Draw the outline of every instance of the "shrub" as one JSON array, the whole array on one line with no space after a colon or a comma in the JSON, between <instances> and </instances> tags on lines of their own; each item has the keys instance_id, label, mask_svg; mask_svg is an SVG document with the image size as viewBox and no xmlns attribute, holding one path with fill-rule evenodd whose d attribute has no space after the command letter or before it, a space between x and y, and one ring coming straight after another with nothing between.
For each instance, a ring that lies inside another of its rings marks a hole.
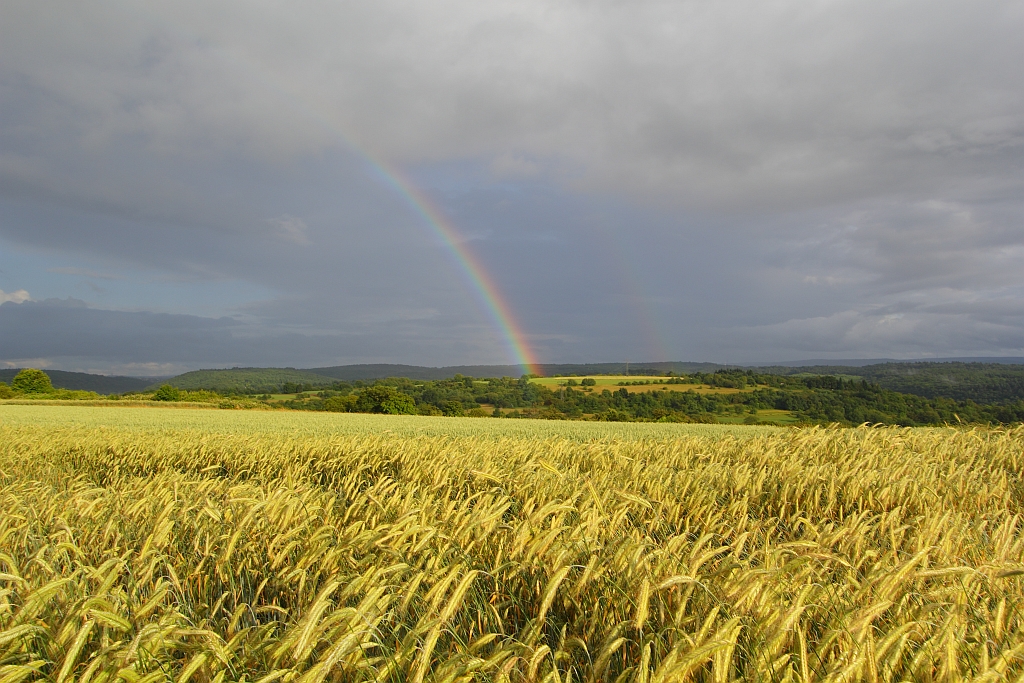
<instances>
[{"instance_id":1,"label":"shrub","mask_svg":"<svg viewBox=\"0 0 1024 683\"><path fill-rule=\"evenodd\" d=\"M178 401L181 397L181 392L177 388L167 384L164 384L154 393L153 400L158 401Z\"/></svg>"},{"instance_id":2,"label":"shrub","mask_svg":"<svg viewBox=\"0 0 1024 683\"><path fill-rule=\"evenodd\" d=\"M584 386L595 386L597 381L593 378L589 378L589 377L581 380L581 385Z\"/></svg>"},{"instance_id":3,"label":"shrub","mask_svg":"<svg viewBox=\"0 0 1024 683\"><path fill-rule=\"evenodd\" d=\"M0 382L0 399L4 399L13 397L14 393L12 389L4 382Z\"/></svg>"},{"instance_id":4,"label":"shrub","mask_svg":"<svg viewBox=\"0 0 1024 683\"><path fill-rule=\"evenodd\" d=\"M40 370L32 368L27 368L20 371L12 380L11 387L16 392L32 394L37 393L52 393L54 390L49 377L46 373Z\"/></svg>"}]
</instances>

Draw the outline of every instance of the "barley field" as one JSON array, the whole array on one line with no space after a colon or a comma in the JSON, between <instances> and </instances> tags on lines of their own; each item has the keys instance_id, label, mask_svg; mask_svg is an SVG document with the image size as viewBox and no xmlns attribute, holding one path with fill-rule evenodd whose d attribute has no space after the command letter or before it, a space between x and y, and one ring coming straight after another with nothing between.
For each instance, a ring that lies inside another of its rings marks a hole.
<instances>
[{"instance_id":1,"label":"barley field","mask_svg":"<svg viewBox=\"0 0 1024 683\"><path fill-rule=\"evenodd\" d=\"M509 420L357 416L363 421L325 421L329 416L186 410L0 406L0 682L41 681L60 683L423 681L996 681L1024 679L1024 429L716 429L670 425L610 425L624 430L581 432L578 424L533 425Z\"/></svg>"}]
</instances>

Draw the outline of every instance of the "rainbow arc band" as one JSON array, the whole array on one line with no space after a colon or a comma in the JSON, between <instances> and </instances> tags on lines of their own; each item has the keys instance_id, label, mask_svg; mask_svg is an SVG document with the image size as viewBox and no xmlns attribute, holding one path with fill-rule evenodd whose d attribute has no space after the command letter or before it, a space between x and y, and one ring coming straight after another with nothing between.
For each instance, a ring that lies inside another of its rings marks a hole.
<instances>
[{"instance_id":1,"label":"rainbow arc band","mask_svg":"<svg viewBox=\"0 0 1024 683\"><path fill-rule=\"evenodd\" d=\"M456 229L419 189L398 170L377 159L358 145L337 123L278 82L272 81L264 67L220 45L212 45L207 37L201 36L190 28L157 13L143 4L131 3L131 10L149 18L156 24L169 29L194 43L211 47L210 53L240 68L240 73L280 96L282 103L307 115L359 156L418 213L449 249L465 273L472 288L504 338L509 351L526 374L540 374L538 362L526 339L526 335L490 276L474 254L463 243Z\"/></svg>"},{"instance_id":2,"label":"rainbow arc band","mask_svg":"<svg viewBox=\"0 0 1024 683\"><path fill-rule=\"evenodd\" d=\"M421 217L448 248L468 278L480 301L505 339L509 351L527 374L542 375L538 361L526 339L526 334L516 320L508 304L484 267L461 239L457 231L428 197L398 171L390 169L360 150L361 154L374 168L382 179L394 188Z\"/></svg>"}]
</instances>

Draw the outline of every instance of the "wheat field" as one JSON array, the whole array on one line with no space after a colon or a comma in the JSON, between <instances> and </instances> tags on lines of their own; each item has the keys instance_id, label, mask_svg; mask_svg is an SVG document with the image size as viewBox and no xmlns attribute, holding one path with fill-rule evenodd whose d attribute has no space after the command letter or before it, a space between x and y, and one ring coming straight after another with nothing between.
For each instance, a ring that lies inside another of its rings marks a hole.
<instances>
[{"instance_id":1,"label":"wheat field","mask_svg":"<svg viewBox=\"0 0 1024 683\"><path fill-rule=\"evenodd\" d=\"M62 408L2 406L0 418L0 683L49 680L53 683L411 681L883 681L1024 680L1024 429L839 429L642 432L559 435L553 428L502 435L504 420L435 418L436 431L417 432L400 419L381 417L332 431L319 424L258 429L240 412L175 411L223 421L201 427L163 422L147 409L107 409L106 417L61 416Z\"/></svg>"},{"instance_id":2,"label":"wheat field","mask_svg":"<svg viewBox=\"0 0 1024 683\"><path fill-rule=\"evenodd\" d=\"M776 432L779 427L720 424L605 422L573 420L466 418L444 418L409 415L388 416L362 413L339 413L303 411L217 410L207 405L187 406L159 404L141 407L63 405L58 406L0 401L0 425L38 425L54 428L73 426L99 428L123 428L153 432L186 430L199 432L244 434L267 433L325 437L347 434L386 433L402 436L432 436L533 439L555 437L581 441L600 439L628 440L669 438L683 436L733 436L739 438Z\"/></svg>"}]
</instances>

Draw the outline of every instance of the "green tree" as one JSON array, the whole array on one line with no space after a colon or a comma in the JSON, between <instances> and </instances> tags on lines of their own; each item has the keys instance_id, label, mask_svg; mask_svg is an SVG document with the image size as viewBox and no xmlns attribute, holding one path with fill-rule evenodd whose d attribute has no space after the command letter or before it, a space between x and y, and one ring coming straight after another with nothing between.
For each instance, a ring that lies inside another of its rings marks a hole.
<instances>
[{"instance_id":1,"label":"green tree","mask_svg":"<svg viewBox=\"0 0 1024 683\"><path fill-rule=\"evenodd\" d=\"M180 400L181 396L179 389L168 384L164 384L156 391L153 397L153 400L158 401L167 401L171 402Z\"/></svg>"},{"instance_id":2,"label":"green tree","mask_svg":"<svg viewBox=\"0 0 1024 683\"><path fill-rule=\"evenodd\" d=\"M597 381L593 378L583 378L580 383L583 386L595 386Z\"/></svg>"},{"instance_id":3,"label":"green tree","mask_svg":"<svg viewBox=\"0 0 1024 683\"><path fill-rule=\"evenodd\" d=\"M441 408L443 415L452 417L457 416L464 416L465 412L463 404L460 401L450 400L444 402Z\"/></svg>"},{"instance_id":4,"label":"green tree","mask_svg":"<svg viewBox=\"0 0 1024 683\"><path fill-rule=\"evenodd\" d=\"M50 378L46 373L40 370L32 368L27 368L20 371L12 380L11 387L17 392L30 394L43 393L50 393L54 391Z\"/></svg>"},{"instance_id":5,"label":"green tree","mask_svg":"<svg viewBox=\"0 0 1024 683\"><path fill-rule=\"evenodd\" d=\"M8 385L4 382L0 382L0 399L4 399L13 397L14 393Z\"/></svg>"},{"instance_id":6,"label":"green tree","mask_svg":"<svg viewBox=\"0 0 1024 683\"><path fill-rule=\"evenodd\" d=\"M356 411L365 412L391 414L412 414L416 412L415 403L412 397L400 392L393 387L382 385L377 385L364 389L359 395L356 401Z\"/></svg>"},{"instance_id":7,"label":"green tree","mask_svg":"<svg viewBox=\"0 0 1024 683\"><path fill-rule=\"evenodd\" d=\"M355 407L356 397L351 395L339 395L329 397L323 401L323 409L330 412L349 412Z\"/></svg>"}]
</instances>

